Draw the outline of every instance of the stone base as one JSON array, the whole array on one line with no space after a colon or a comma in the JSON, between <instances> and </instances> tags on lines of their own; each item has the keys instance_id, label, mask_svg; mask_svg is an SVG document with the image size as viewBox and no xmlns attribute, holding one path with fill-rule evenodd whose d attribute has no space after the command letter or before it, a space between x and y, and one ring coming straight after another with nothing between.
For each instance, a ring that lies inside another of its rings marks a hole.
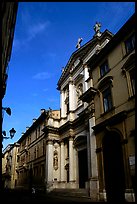
<instances>
[{"instance_id":1,"label":"stone base","mask_svg":"<svg viewBox=\"0 0 137 204\"><path fill-rule=\"evenodd\" d=\"M46 181L46 190L48 193L53 190L54 186L53 188L53 182L52 181L48 181L47 183Z\"/></svg>"},{"instance_id":2,"label":"stone base","mask_svg":"<svg viewBox=\"0 0 137 204\"><path fill-rule=\"evenodd\" d=\"M107 202L106 192L104 188L103 192L100 192L99 195L99 201L103 202Z\"/></svg>"},{"instance_id":3,"label":"stone base","mask_svg":"<svg viewBox=\"0 0 137 204\"><path fill-rule=\"evenodd\" d=\"M94 202L100 201L99 200L99 182L97 178L91 178L89 182L89 195Z\"/></svg>"},{"instance_id":4,"label":"stone base","mask_svg":"<svg viewBox=\"0 0 137 204\"><path fill-rule=\"evenodd\" d=\"M125 198L126 202L135 202L135 195L132 189L126 189L125 194ZM99 200L102 201L107 202L107 199L106 192L104 189L102 193L101 191L99 194Z\"/></svg>"},{"instance_id":5,"label":"stone base","mask_svg":"<svg viewBox=\"0 0 137 204\"><path fill-rule=\"evenodd\" d=\"M125 196L126 201L129 202L135 202L135 194L133 190L134 189L126 189Z\"/></svg>"},{"instance_id":6,"label":"stone base","mask_svg":"<svg viewBox=\"0 0 137 204\"><path fill-rule=\"evenodd\" d=\"M72 181L68 182L64 181L55 181L51 183L48 182L47 186L47 190L48 192L54 189L62 189L60 188L65 189L65 188L68 189L78 188L78 184L76 184L76 181Z\"/></svg>"}]
</instances>

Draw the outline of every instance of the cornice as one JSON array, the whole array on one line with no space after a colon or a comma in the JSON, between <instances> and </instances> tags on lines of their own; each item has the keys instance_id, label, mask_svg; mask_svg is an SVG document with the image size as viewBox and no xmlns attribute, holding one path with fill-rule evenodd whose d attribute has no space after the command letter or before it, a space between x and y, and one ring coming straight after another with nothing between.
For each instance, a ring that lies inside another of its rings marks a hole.
<instances>
[{"instance_id":1,"label":"cornice","mask_svg":"<svg viewBox=\"0 0 137 204\"><path fill-rule=\"evenodd\" d=\"M107 126L111 126L116 124L124 120L127 116L127 111L123 111L119 113L118 113L115 115L109 118L98 124L93 127L92 127L96 134L97 133L103 131L106 127Z\"/></svg>"}]
</instances>

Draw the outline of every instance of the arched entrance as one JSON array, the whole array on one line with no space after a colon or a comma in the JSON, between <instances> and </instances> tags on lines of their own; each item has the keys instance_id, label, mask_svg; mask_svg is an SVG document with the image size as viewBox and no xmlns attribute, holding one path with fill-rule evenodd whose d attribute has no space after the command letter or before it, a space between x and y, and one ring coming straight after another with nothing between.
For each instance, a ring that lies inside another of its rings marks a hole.
<instances>
[{"instance_id":1,"label":"arched entrance","mask_svg":"<svg viewBox=\"0 0 137 204\"><path fill-rule=\"evenodd\" d=\"M104 169L105 182L105 186L107 197L107 201L109 202L113 202L124 201L125 183L124 169L123 158L122 147L121 145L120 134L114 131L108 131L104 137L102 142L103 148Z\"/></svg>"}]
</instances>

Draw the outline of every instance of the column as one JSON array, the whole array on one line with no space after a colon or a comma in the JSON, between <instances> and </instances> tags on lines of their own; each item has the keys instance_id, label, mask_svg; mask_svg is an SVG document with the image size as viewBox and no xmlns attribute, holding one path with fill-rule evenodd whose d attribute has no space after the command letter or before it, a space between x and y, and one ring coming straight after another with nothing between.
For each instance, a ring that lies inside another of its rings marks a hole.
<instances>
[{"instance_id":1,"label":"column","mask_svg":"<svg viewBox=\"0 0 137 204\"><path fill-rule=\"evenodd\" d=\"M75 179L77 186L79 182L78 179L78 152L75 148L73 149L74 153L74 181Z\"/></svg>"},{"instance_id":2,"label":"column","mask_svg":"<svg viewBox=\"0 0 137 204\"><path fill-rule=\"evenodd\" d=\"M71 136L69 139L69 179L70 183L72 181L74 181L74 158L73 143L73 139Z\"/></svg>"},{"instance_id":3,"label":"column","mask_svg":"<svg viewBox=\"0 0 137 204\"><path fill-rule=\"evenodd\" d=\"M74 92L73 86L73 82L71 78L69 82L69 110L72 111L74 110L74 96L73 92Z\"/></svg>"},{"instance_id":4,"label":"column","mask_svg":"<svg viewBox=\"0 0 137 204\"><path fill-rule=\"evenodd\" d=\"M89 119L90 135L90 139L89 137L90 141L90 147L91 155L90 153L91 159L91 173L92 177L97 177L98 173L97 168L97 162L96 147L96 139L94 134L94 130L92 128L95 124L95 118L93 115L93 117Z\"/></svg>"},{"instance_id":5,"label":"column","mask_svg":"<svg viewBox=\"0 0 137 204\"><path fill-rule=\"evenodd\" d=\"M52 187L53 181L53 142L52 140L48 140L47 142L46 151L46 179L47 187L46 185L47 190L51 190L49 189Z\"/></svg>"},{"instance_id":6,"label":"column","mask_svg":"<svg viewBox=\"0 0 137 204\"><path fill-rule=\"evenodd\" d=\"M84 68L84 92L88 90L88 83L85 81L89 78L89 74L87 65L85 63Z\"/></svg>"},{"instance_id":7,"label":"column","mask_svg":"<svg viewBox=\"0 0 137 204\"><path fill-rule=\"evenodd\" d=\"M87 153L88 167L88 178L91 178L91 151L90 147L91 149L90 140L90 134L87 130L86 135L87 133L87 151L88 149Z\"/></svg>"},{"instance_id":8,"label":"column","mask_svg":"<svg viewBox=\"0 0 137 204\"><path fill-rule=\"evenodd\" d=\"M64 169L65 164L65 160L64 155L65 157L64 147L64 143L65 142L61 141L61 146L60 153L61 157L59 158L61 158L60 163L60 179L61 181L65 181L65 167Z\"/></svg>"},{"instance_id":9,"label":"column","mask_svg":"<svg viewBox=\"0 0 137 204\"><path fill-rule=\"evenodd\" d=\"M60 101L61 113L61 117L65 117L65 113L66 115L65 110L65 105L64 101L65 99L65 95L64 90L61 90L60 97Z\"/></svg>"},{"instance_id":10,"label":"column","mask_svg":"<svg viewBox=\"0 0 137 204\"><path fill-rule=\"evenodd\" d=\"M90 146L89 144L90 148L90 153L89 151L90 155L90 194L93 201L98 201L99 195L99 187L98 174L97 163L96 146L96 138L94 132L92 128L95 124L95 118L93 115L90 119L89 117L89 134L90 132L89 136Z\"/></svg>"}]
</instances>

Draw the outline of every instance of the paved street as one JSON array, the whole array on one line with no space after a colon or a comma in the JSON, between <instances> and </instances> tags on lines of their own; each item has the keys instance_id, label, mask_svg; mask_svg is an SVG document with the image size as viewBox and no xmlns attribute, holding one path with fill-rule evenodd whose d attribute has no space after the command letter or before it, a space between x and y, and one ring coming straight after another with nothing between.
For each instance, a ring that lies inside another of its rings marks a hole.
<instances>
[{"instance_id":1,"label":"paved street","mask_svg":"<svg viewBox=\"0 0 137 204\"><path fill-rule=\"evenodd\" d=\"M63 203L70 202L93 202L90 199L86 198L71 197L63 196L62 197L55 195L57 196L51 195L53 196L47 195L45 194L47 193L37 193L34 195L30 194L28 191L8 190L9 191L4 191L2 194L2 199L4 202L5 203L9 203L7 202L14 203L30 203L34 202L39 203L55 203L59 202Z\"/></svg>"}]
</instances>

